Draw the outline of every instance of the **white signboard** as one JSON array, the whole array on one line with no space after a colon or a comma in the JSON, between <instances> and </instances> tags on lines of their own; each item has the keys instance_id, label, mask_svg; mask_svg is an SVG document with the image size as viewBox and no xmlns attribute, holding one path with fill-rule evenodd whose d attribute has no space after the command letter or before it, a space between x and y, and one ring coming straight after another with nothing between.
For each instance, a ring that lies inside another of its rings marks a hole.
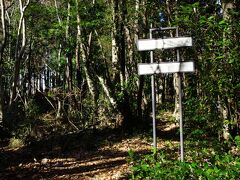
<instances>
[{"instance_id":1,"label":"white signboard","mask_svg":"<svg viewBox=\"0 0 240 180\"><path fill-rule=\"evenodd\" d=\"M182 47L192 46L192 38L190 37L178 37L176 38L157 39L141 39L137 41L137 45L138 51L146 51L158 49L166 49Z\"/></svg>"},{"instance_id":2,"label":"white signboard","mask_svg":"<svg viewBox=\"0 0 240 180\"><path fill-rule=\"evenodd\" d=\"M149 75L163 73L168 73L185 72L194 72L194 63L192 62L166 62L162 63L149 63L151 64L146 63L138 64L138 74L141 75Z\"/></svg>"}]
</instances>

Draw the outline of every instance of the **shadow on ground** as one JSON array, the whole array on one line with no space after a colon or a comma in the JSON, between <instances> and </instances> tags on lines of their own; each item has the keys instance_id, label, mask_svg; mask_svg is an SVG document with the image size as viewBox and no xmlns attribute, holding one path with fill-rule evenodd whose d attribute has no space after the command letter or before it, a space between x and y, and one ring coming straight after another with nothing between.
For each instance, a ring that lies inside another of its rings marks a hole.
<instances>
[{"instance_id":1,"label":"shadow on ground","mask_svg":"<svg viewBox=\"0 0 240 180\"><path fill-rule=\"evenodd\" d=\"M86 130L76 133L61 135L57 135L55 134L39 141L31 141L28 145L18 149L10 149L2 147L0 151L0 179L75 179L86 179L86 177L94 177L94 175L103 173L108 175L111 170L112 174L116 174L115 170L119 170L119 168L123 168L123 171L128 171L127 159L129 147L128 143L134 144L135 149L134 150L138 155L151 153L151 143L144 143L141 139L138 141L127 141L133 138L133 134L126 133L120 128L118 129L102 129L104 130L92 129ZM169 126L168 122L164 120L157 122L157 138L164 140L178 140L178 126ZM126 179L127 175L125 176L120 176L113 179ZM143 130L134 135L139 137L139 134L143 134ZM122 148L112 148L116 144ZM141 146L145 146L145 148L138 148ZM125 145L122 144L124 140ZM148 128L147 132L150 132Z\"/></svg>"},{"instance_id":2,"label":"shadow on ground","mask_svg":"<svg viewBox=\"0 0 240 180\"><path fill-rule=\"evenodd\" d=\"M107 129L103 130L87 130L82 132L58 136L53 136L40 141L32 141L29 145L19 149L6 149L2 147L0 154L0 179L52 179L62 177L60 178L67 179L73 176L78 178L77 179L85 177L92 177L96 174L102 173L106 173L115 167L124 167L127 163L128 152L124 150L110 149L104 149L101 147L108 145L110 148L112 144L118 143L125 139L129 138L129 136L125 134L119 129ZM139 154L145 154L150 151L145 150L135 151Z\"/></svg>"}]
</instances>

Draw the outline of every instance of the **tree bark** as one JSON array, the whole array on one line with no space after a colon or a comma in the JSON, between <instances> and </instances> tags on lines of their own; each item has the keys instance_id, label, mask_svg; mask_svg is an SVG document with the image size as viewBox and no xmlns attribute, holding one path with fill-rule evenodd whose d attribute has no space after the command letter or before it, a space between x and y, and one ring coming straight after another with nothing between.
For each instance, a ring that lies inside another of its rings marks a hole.
<instances>
[{"instance_id":1,"label":"tree bark","mask_svg":"<svg viewBox=\"0 0 240 180\"><path fill-rule=\"evenodd\" d=\"M128 48L128 46L126 44L126 28L127 30L126 23L126 17L125 17L127 14L127 6L126 1L121 1L121 9L120 26L120 31L117 33L120 34L120 40L119 57L120 71L121 69L120 78L120 83L122 87L123 87L126 81L126 48ZM127 93L126 91L125 93Z\"/></svg>"},{"instance_id":2,"label":"tree bark","mask_svg":"<svg viewBox=\"0 0 240 180\"><path fill-rule=\"evenodd\" d=\"M127 9L127 5L126 1L122 1L114 0L112 2L113 7L112 18L113 22L112 35L112 51L113 77L113 81L119 85L118 88L116 88L114 92L116 94L115 98L119 94L123 95L121 99L118 103L118 107L124 119L123 120L123 126L128 128L132 126L134 123L134 118L132 118L130 102L129 88L128 90L125 86L126 82L126 56L127 58L126 51L127 46L126 43L126 21Z\"/></svg>"},{"instance_id":3,"label":"tree bark","mask_svg":"<svg viewBox=\"0 0 240 180\"><path fill-rule=\"evenodd\" d=\"M6 43L6 25L5 21L6 23L5 16L5 5L3 0L0 0L1 10L1 19L2 31L2 35L0 47L0 65L2 65L3 58L3 54Z\"/></svg>"},{"instance_id":4,"label":"tree bark","mask_svg":"<svg viewBox=\"0 0 240 180\"><path fill-rule=\"evenodd\" d=\"M80 47L81 37L80 20L79 7L78 0L75 1L76 5L77 17L76 16L77 22L77 32L76 39L77 39L75 52L76 64L76 73L77 87L80 88L81 88L82 77L81 76L80 55Z\"/></svg>"},{"instance_id":5,"label":"tree bark","mask_svg":"<svg viewBox=\"0 0 240 180\"><path fill-rule=\"evenodd\" d=\"M21 65L21 61L25 50L26 44L26 28L24 15L25 11L29 4L29 1L31 0L27 0L26 4L23 7L22 0L19 0L20 17L18 29L17 35L17 39L15 49L15 60L14 73L14 77L12 86L12 90L10 100L10 104L15 101L15 100L17 97L18 85ZM21 42L21 47L20 44L20 40Z\"/></svg>"},{"instance_id":6,"label":"tree bark","mask_svg":"<svg viewBox=\"0 0 240 180\"><path fill-rule=\"evenodd\" d=\"M228 140L230 139L229 126L229 116L228 105L228 101L232 101L227 99L229 98L227 97L223 97L226 95L222 94L224 95L218 96L219 108L223 121L222 138L223 136L224 140ZM223 19L227 21L228 21L229 17L230 19L228 12L231 8L232 10L234 6L232 2L227 1L223 1L222 3L223 15ZM228 53L226 49L227 48L225 44L224 46L223 47L223 52L225 59L228 59ZM225 42L227 40L226 37L226 29L223 33L223 42ZM222 43L224 44L226 43ZM224 68L224 65L223 66ZM220 90L221 92L221 89Z\"/></svg>"},{"instance_id":7,"label":"tree bark","mask_svg":"<svg viewBox=\"0 0 240 180\"><path fill-rule=\"evenodd\" d=\"M66 33L65 37L66 39L66 43L68 47L66 48L68 49L66 53L66 80L68 91L71 92L72 90L72 54L70 48L70 43L71 43L69 39L69 28L70 20L71 12L70 14L71 6L70 1L68 1L68 7L67 9L68 13L67 18Z\"/></svg>"},{"instance_id":8,"label":"tree bark","mask_svg":"<svg viewBox=\"0 0 240 180\"><path fill-rule=\"evenodd\" d=\"M138 88L137 95L137 115L141 120L142 121L144 120L143 115L143 105L142 107L143 101L142 103L143 99L144 81L144 77L142 76L140 76L138 81L137 84ZM136 0L135 5L135 15L134 27L135 31L134 36L134 42L136 42L138 40L139 36L139 18L140 14L139 11L140 5L140 1L138 0ZM141 53L142 64L143 63L144 63L146 58L145 54ZM145 27L146 25L146 19L144 16L142 22ZM143 36L147 36L144 34L143 32ZM146 11L146 9L143 10ZM134 65L137 66L137 65L138 64ZM145 14L144 12L143 14Z\"/></svg>"},{"instance_id":9,"label":"tree bark","mask_svg":"<svg viewBox=\"0 0 240 180\"><path fill-rule=\"evenodd\" d=\"M118 32L119 24L119 14L118 16L119 10L119 1L117 0L112 0L113 9L112 21L113 23L111 35L112 41L112 73L112 77L113 81L118 82L119 82L118 78L119 78L117 74L118 74L117 71L118 70L117 66L118 62L119 48L118 44L119 44Z\"/></svg>"},{"instance_id":10,"label":"tree bark","mask_svg":"<svg viewBox=\"0 0 240 180\"><path fill-rule=\"evenodd\" d=\"M61 83L61 79L60 75L61 76L59 72L60 68L61 65L60 65L62 50L62 44L60 41L58 49L57 61L58 63L58 71L56 73L56 84L58 87ZM60 27L62 23L61 17L60 19L58 8L59 10L57 0L54 0L55 10L56 10L56 14L58 21Z\"/></svg>"},{"instance_id":11,"label":"tree bark","mask_svg":"<svg viewBox=\"0 0 240 180\"><path fill-rule=\"evenodd\" d=\"M107 83L105 83L103 78L97 75L98 81L99 79L100 84L102 87L111 105L113 109L116 109L117 108L117 104L113 97L110 95L110 92L106 84Z\"/></svg>"},{"instance_id":12,"label":"tree bark","mask_svg":"<svg viewBox=\"0 0 240 180\"><path fill-rule=\"evenodd\" d=\"M1 16L2 32L2 37L0 47L0 122L2 121L3 117L3 106L4 106L3 104L4 100L3 102L4 95L3 90L4 92L3 83L3 57L4 51L6 44L6 33L5 16L5 5L3 0L0 0L1 10Z\"/></svg>"},{"instance_id":13,"label":"tree bark","mask_svg":"<svg viewBox=\"0 0 240 180\"><path fill-rule=\"evenodd\" d=\"M79 74L78 73L79 77L81 74L80 70L82 69L84 71L82 72L85 76L85 77L88 89L90 93L90 97L93 101L94 104L92 122L92 127L95 128L96 121L95 123L95 121L97 118L98 105L97 102L99 93L97 91L96 83L94 83L93 76L89 74L92 73L92 72L89 65L91 58L90 52L92 48L93 34L93 30L92 30L87 34L89 35L84 34L88 39L84 45L84 43L81 38L82 35L83 37L83 32L82 28L80 24L81 22L81 18L79 14L77 12L77 39L76 54L77 52L79 56L80 55L79 59L77 63L77 67ZM79 79L79 86L83 82L81 81L83 80ZM93 6L95 4L95 0L93 0L92 2ZM80 60L81 58L81 62Z\"/></svg>"},{"instance_id":14,"label":"tree bark","mask_svg":"<svg viewBox=\"0 0 240 180\"><path fill-rule=\"evenodd\" d=\"M111 91L108 86L106 82L110 81L109 80L108 78L109 78L108 76L109 68L106 62L105 71L106 69L106 74L107 74L104 78L98 75L97 76L98 79L100 84L101 85L104 92L113 109L116 109L117 107L117 103L113 97L111 93ZM97 37L98 39L98 43L102 51L103 51L103 48L99 38L98 37L99 36L97 32L97 30L95 30L95 33ZM107 58L103 55L105 54L102 54L104 60L105 59ZM105 81L104 79L105 77Z\"/></svg>"}]
</instances>

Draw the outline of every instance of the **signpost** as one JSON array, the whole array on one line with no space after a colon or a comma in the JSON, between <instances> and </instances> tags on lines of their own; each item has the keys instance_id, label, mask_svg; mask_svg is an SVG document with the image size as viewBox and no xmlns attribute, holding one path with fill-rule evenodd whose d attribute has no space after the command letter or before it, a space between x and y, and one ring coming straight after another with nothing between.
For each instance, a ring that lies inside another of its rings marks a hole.
<instances>
[{"instance_id":1,"label":"signpost","mask_svg":"<svg viewBox=\"0 0 240 180\"><path fill-rule=\"evenodd\" d=\"M157 39L142 39L137 41L137 47L139 51L146 51L158 49L168 49L182 47L192 46L192 38L190 37L181 37L177 38L173 38Z\"/></svg>"},{"instance_id":2,"label":"signpost","mask_svg":"<svg viewBox=\"0 0 240 180\"><path fill-rule=\"evenodd\" d=\"M149 30L150 34L150 39L141 39L137 41L137 45L138 51L150 51L150 63L144 63L138 64L138 75L151 75L152 101L152 107L153 129L153 145L155 149L157 148L156 133L156 113L155 115L156 102L155 85L154 74L165 73L178 73L179 83L178 85L179 89L179 116L180 138L180 156L182 162L184 160L183 139L183 125L182 92L182 86L181 88L182 82L181 73L188 72L194 72L194 62L180 62L180 55L178 48L183 47L188 47L192 46L192 37L178 37L178 27L167 27L165 28L152 28ZM169 62L153 63L153 50L160 49L171 49L176 47L177 57L177 61L173 62ZM152 31L165 31L168 30L176 30L176 38L152 39Z\"/></svg>"},{"instance_id":3,"label":"signpost","mask_svg":"<svg viewBox=\"0 0 240 180\"><path fill-rule=\"evenodd\" d=\"M194 63L192 62L166 62L161 63L146 63L138 64L138 74L141 75L149 75L163 73L169 73L186 72L194 72Z\"/></svg>"}]
</instances>

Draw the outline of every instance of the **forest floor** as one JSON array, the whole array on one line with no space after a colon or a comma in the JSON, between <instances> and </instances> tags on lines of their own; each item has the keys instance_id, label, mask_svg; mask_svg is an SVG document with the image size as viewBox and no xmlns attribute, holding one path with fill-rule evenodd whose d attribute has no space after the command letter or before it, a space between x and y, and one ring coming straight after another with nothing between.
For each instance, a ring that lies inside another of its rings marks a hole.
<instances>
[{"instance_id":1,"label":"forest floor","mask_svg":"<svg viewBox=\"0 0 240 180\"><path fill-rule=\"evenodd\" d=\"M91 131L82 133L72 134L57 137L55 136L45 140L35 142L20 148L10 148L7 146L2 145L0 152L0 179L81 179L105 179L127 179L131 173L131 165L128 161L128 151L132 150L138 154L144 154L151 153L152 147L152 142L151 133L145 134L128 135L118 130L108 130L106 131ZM169 124L167 118L159 120L157 133L158 139L158 149L162 149L170 139L172 144L178 144L178 138L176 135L177 126L174 124Z\"/></svg>"}]
</instances>

